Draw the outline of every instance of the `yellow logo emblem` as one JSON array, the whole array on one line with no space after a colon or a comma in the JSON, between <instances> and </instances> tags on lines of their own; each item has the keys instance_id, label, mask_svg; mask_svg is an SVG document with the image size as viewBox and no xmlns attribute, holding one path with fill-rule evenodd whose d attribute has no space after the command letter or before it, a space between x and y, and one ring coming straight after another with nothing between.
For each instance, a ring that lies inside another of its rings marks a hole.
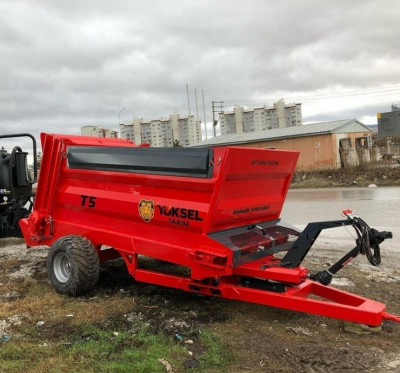
<instances>
[{"instance_id":1,"label":"yellow logo emblem","mask_svg":"<svg viewBox=\"0 0 400 373\"><path fill-rule=\"evenodd\" d=\"M143 200L145 199L141 200L140 201L138 206L139 214L145 222L150 222L154 215L154 202L151 200Z\"/></svg>"}]
</instances>

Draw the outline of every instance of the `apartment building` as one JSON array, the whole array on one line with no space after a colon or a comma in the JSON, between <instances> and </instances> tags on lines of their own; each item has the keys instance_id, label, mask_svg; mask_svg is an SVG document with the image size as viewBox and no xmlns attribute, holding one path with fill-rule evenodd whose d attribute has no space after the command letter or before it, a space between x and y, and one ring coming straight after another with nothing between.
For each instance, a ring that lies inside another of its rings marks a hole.
<instances>
[{"instance_id":1,"label":"apartment building","mask_svg":"<svg viewBox=\"0 0 400 373\"><path fill-rule=\"evenodd\" d=\"M107 129L97 126L88 125L88 126L81 127L81 135L88 136L101 137L105 137L118 138L118 131Z\"/></svg>"},{"instance_id":2,"label":"apartment building","mask_svg":"<svg viewBox=\"0 0 400 373\"><path fill-rule=\"evenodd\" d=\"M301 103L285 104L283 99L273 104L273 106L266 106L266 105L252 109L236 105L232 111L228 111L220 114L219 119L221 130L221 135L238 134L278 128L283 128L302 125L302 120Z\"/></svg>"},{"instance_id":3,"label":"apartment building","mask_svg":"<svg viewBox=\"0 0 400 373\"><path fill-rule=\"evenodd\" d=\"M172 113L168 119L162 118L149 121L143 121L143 119L134 119L132 123L128 124L120 124L120 137L129 139L137 144L148 143L154 147L173 147L174 141L178 141L181 146L188 146L197 144L202 140L201 135L201 121L195 121L194 116L181 116L177 113Z\"/></svg>"}]
</instances>

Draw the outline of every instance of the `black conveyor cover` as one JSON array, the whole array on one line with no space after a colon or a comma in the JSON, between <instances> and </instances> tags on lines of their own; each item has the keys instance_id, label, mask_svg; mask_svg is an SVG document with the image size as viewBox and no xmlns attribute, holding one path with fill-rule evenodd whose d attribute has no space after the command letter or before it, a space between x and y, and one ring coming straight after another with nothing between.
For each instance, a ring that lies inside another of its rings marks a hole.
<instances>
[{"instance_id":1,"label":"black conveyor cover","mask_svg":"<svg viewBox=\"0 0 400 373\"><path fill-rule=\"evenodd\" d=\"M68 167L74 169L83 169L122 172L154 174L165 175L207 178L212 177L212 167L211 162L213 154L212 148L151 148L129 147L104 147L82 146L70 146L68 149Z\"/></svg>"}]
</instances>

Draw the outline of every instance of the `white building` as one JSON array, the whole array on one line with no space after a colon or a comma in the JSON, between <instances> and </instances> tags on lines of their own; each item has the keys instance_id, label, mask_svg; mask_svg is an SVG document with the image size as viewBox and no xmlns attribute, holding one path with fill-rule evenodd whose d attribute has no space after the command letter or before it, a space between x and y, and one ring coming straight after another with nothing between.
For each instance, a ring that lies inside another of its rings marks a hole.
<instances>
[{"instance_id":1,"label":"white building","mask_svg":"<svg viewBox=\"0 0 400 373\"><path fill-rule=\"evenodd\" d=\"M87 126L81 127L81 134L85 136L104 137L118 138L118 131L111 130L109 129L105 129L99 126L93 126L89 125Z\"/></svg>"},{"instance_id":2,"label":"white building","mask_svg":"<svg viewBox=\"0 0 400 373\"><path fill-rule=\"evenodd\" d=\"M246 109L242 106L235 106L232 111L221 113L219 116L221 131L221 135L226 135L238 133L245 133L271 129L276 128L283 128L302 125L302 120L301 103L289 104L285 104L283 98L272 106L268 107L266 105L252 109Z\"/></svg>"},{"instance_id":3,"label":"white building","mask_svg":"<svg viewBox=\"0 0 400 373\"><path fill-rule=\"evenodd\" d=\"M178 141L181 146L187 146L194 145L201 142L201 121L195 121L194 116L185 116L181 117L178 113L172 113L168 119L160 119L143 122L143 119L134 119L131 124L120 124L120 137L129 139L137 144L148 143L154 147L173 147L174 141Z\"/></svg>"}]
</instances>

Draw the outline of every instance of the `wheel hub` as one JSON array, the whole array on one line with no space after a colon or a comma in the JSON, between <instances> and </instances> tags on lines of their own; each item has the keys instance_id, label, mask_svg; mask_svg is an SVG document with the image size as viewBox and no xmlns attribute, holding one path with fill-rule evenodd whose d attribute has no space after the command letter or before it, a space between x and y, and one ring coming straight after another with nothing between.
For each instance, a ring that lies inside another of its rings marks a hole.
<instances>
[{"instance_id":1,"label":"wheel hub","mask_svg":"<svg viewBox=\"0 0 400 373\"><path fill-rule=\"evenodd\" d=\"M70 279L71 275L71 269L72 265L69 257L64 253L60 253L62 252L56 254L53 261L53 268L54 274L58 281L62 282L63 283L67 282Z\"/></svg>"}]
</instances>

